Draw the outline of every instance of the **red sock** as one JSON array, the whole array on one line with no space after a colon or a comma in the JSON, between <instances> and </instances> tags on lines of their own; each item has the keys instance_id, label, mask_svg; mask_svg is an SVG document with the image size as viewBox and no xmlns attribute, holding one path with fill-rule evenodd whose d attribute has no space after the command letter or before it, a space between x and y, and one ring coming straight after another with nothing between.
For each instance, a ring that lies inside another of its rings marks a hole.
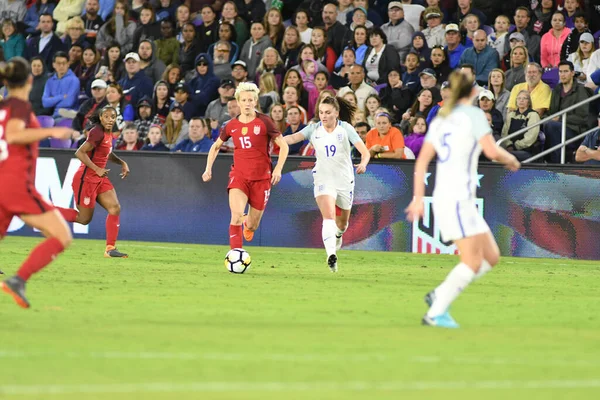
<instances>
[{"instance_id":1,"label":"red sock","mask_svg":"<svg viewBox=\"0 0 600 400\"><path fill-rule=\"evenodd\" d=\"M120 223L120 215L112 215L108 214L106 221L106 242L107 246L115 246L117 239L119 231Z\"/></svg>"},{"instance_id":2,"label":"red sock","mask_svg":"<svg viewBox=\"0 0 600 400\"><path fill-rule=\"evenodd\" d=\"M75 222L78 215L78 211L75 209L56 207L56 208L67 222Z\"/></svg>"},{"instance_id":3,"label":"red sock","mask_svg":"<svg viewBox=\"0 0 600 400\"><path fill-rule=\"evenodd\" d=\"M230 247L231 249L236 248L242 248L243 244L243 240L242 225L230 225L229 230L230 243Z\"/></svg>"},{"instance_id":4,"label":"red sock","mask_svg":"<svg viewBox=\"0 0 600 400\"><path fill-rule=\"evenodd\" d=\"M62 243L56 238L49 238L44 241L34 248L28 257L17 272L17 275L25 281L26 281L35 273L42 269L56 258L56 256L64 250Z\"/></svg>"}]
</instances>

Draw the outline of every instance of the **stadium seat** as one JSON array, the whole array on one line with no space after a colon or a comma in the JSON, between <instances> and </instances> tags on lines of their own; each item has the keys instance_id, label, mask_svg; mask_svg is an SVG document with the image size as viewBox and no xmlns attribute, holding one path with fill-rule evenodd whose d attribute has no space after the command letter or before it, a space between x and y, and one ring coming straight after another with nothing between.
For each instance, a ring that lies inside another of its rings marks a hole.
<instances>
[{"instance_id":1,"label":"stadium seat","mask_svg":"<svg viewBox=\"0 0 600 400\"><path fill-rule=\"evenodd\" d=\"M551 68L553 69L548 69L544 70L544 72L542 76L542 81L550 86L551 90L552 89L559 83L558 68Z\"/></svg>"},{"instance_id":2,"label":"stadium seat","mask_svg":"<svg viewBox=\"0 0 600 400\"><path fill-rule=\"evenodd\" d=\"M53 148L61 148L66 149L71 147L72 140L70 139L62 139L50 138L50 147Z\"/></svg>"},{"instance_id":3,"label":"stadium seat","mask_svg":"<svg viewBox=\"0 0 600 400\"><path fill-rule=\"evenodd\" d=\"M38 122L39 122L41 127L44 128L49 128L54 127L55 123L54 118L50 116L40 115L41 116L37 116Z\"/></svg>"},{"instance_id":4,"label":"stadium seat","mask_svg":"<svg viewBox=\"0 0 600 400\"><path fill-rule=\"evenodd\" d=\"M66 118L58 121L55 125L55 126L62 127L72 127L72 124L73 120L71 119Z\"/></svg>"},{"instance_id":5,"label":"stadium seat","mask_svg":"<svg viewBox=\"0 0 600 400\"><path fill-rule=\"evenodd\" d=\"M483 29L489 37L491 35L495 32L493 27L486 25L484 25L480 28Z\"/></svg>"},{"instance_id":6,"label":"stadium seat","mask_svg":"<svg viewBox=\"0 0 600 400\"><path fill-rule=\"evenodd\" d=\"M375 89L378 93L384 88L387 86L387 83L382 83L384 84L380 84L374 87Z\"/></svg>"}]
</instances>

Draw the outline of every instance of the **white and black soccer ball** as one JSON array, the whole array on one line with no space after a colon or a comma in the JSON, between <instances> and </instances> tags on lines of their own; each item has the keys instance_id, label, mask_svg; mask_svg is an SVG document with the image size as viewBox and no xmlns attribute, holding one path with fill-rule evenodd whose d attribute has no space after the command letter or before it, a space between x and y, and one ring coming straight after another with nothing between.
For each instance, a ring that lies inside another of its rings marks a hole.
<instances>
[{"instance_id":1,"label":"white and black soccer ball","mask_svg":"<svg viewBox=\"0 0 600 400\"><path fill-rule=\"evenodd\" d=\"M245 273L251 264L251 257L248 252L241 248L235 248L228 251L225 258L224 263L227 270L232 273L240 274Z\"/></svg>"}]
</instances>

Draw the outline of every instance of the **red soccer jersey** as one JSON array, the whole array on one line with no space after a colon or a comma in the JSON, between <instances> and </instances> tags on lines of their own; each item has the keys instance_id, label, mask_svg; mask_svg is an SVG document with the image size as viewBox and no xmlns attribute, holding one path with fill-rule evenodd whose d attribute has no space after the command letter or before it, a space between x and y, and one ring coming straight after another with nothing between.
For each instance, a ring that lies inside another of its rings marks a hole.
<instances>
[{"instance_id":1,"label":"red soccer jersey","mask_svg":"<svg viewBox=\"0 0 600 400\"><path fill-rule=\"evenodd\" d=\"M104 132L104 129L99 125L95 125L89 132L86 142L88 142L94 146L94 149L87 153L92 162L100 168L105 168L107 164L109 156L112 151L112 140L113 142L112 132ZM82 172L85 180L90 181L97 181L101 179L92 171L87 171L87 167L82 163L78 172Z\"/></svg>"},{"instance_id":2,"label":"red soccer jersey","mask_svg":"<svg viewBox=\"0 0 600 400\"><path fill-rule=\"evenodd\" d=\"M35 183L36 162L39 152L37 142L25 145L19 144L7 144L5 134L8 121L12 119L18 119L24 121L26 128L40 128L39 122L32 112L30 103L14 98L9 98L4 101L0 102L0 180L3 184L10 183L22 184L24 183L34 185Z\"/></svg>"},{"instance_id":3,"label":"red soccer jersey","mask_svg":"<svg viewBox=\"0 0 600 400\"><path fill-rule=\"evenodd\" d=\"M234 165L235 173L240 175L246 179L252 181L270 179L272 170L272 162L269 153L269 146L271 139L282 134L275 127L272 120L267 116L263 114L257 113L255 119L248 123L243 123L237 118L230 120L221 130L220 135L220 139L225 142L231 137L234 143Z\"/></svg>"}]
</instances>

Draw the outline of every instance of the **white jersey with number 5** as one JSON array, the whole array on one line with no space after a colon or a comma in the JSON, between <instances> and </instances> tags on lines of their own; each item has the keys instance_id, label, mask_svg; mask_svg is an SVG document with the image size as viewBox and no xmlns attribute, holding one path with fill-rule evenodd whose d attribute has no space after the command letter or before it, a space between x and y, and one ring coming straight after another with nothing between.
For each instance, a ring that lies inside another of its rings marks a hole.
<instances>
[{"instance_id":1,"label":"white jersey with number 5","mask_svg":"<svg viewBox=\"0 0 600 400\"><path fill-rule=\"evenodd\" d=\"M313 175L315 183L330 183L339 188L347 188L354 185L354 170L351 156L352 146L356 143L361 140L354 128L350 124L339 120L334 130L330 133L326 131L321 122L311 124L300 131L303 135L313 146L315 150L316 164L313 170Z\"/></svg>"},{"instance_id":2,"label":"white jersey with number 5","mask_svg":"<svg viewBox=\"0 0 600 400\"><path fill-rule=\"evenodd\" d=\"M433 120L427 134L425 140L433 145L438 156L436 174L435 187L433 197L444 201L457 201L474 199L476 193L478 160L482 150L479 141L482 137L493 132L482 110L470 105L457 105L447 117L439 116Z\"/></svg>"}]
</instances>

